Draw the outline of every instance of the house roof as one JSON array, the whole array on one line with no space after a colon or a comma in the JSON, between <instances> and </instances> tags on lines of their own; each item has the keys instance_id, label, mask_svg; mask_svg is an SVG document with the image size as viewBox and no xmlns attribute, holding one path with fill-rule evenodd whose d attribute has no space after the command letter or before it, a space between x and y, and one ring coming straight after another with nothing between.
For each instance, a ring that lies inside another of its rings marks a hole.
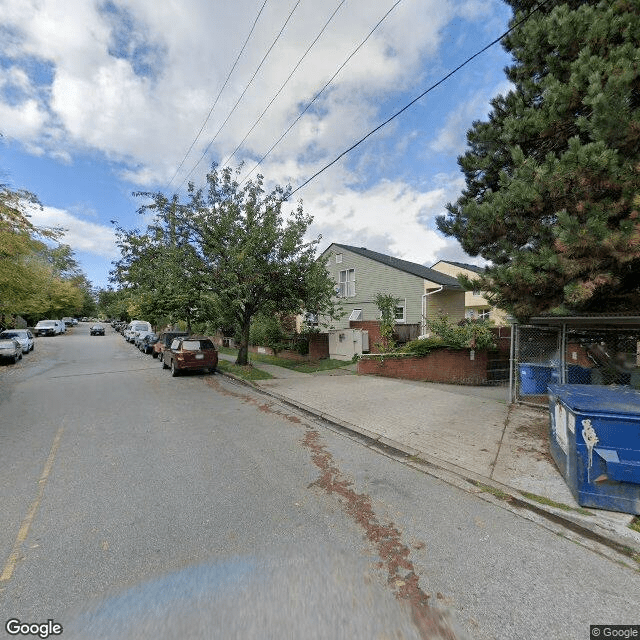
<instances>
[{"instance_id":1,"label":"house roof","mask_svg":"<svg viewBox=\"0 0 640 640\"><path fill-rule=\"evenodd\" d=\"M434 266L441 262L443 262L457 267L475 272L479 274L484 273L485 269L486 268L475 265L446 260L440 260L433 265Z\"/></svg>"},{"instance_id":2,"label":"house roof","mask_svg":"<svg viewBox=\"0 0 640 640\"><path fill-rule=\"evenodd\" d=\"M449 289L463 289L457 279L422 265L397 258L369 250L363 247L357 247L335 243L331 243L333 247L337 247L378 262L385 265L430 281Z\"/></svg>"}]
</instances>

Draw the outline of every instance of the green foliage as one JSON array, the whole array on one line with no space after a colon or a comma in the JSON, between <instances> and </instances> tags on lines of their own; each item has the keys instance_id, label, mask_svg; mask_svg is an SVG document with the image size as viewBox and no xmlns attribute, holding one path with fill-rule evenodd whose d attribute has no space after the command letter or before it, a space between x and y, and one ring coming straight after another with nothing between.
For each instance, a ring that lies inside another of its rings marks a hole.
<instances>
[{"instance_id":1,"label":"green foliage","mask_svg":"<svg viewBox=\"0 0 640 640\"><path fill-rule=\"evenodd\" d=\"M147 317L168 317L173 323L180 317L189 323L207 321L219 327L234 328L239 341L238 364L246 365L251 323L257 314L295 315L307 308L333 316L333 286L323 264L316 261L316 249L320 239L306 241L305 236L312 218L304 213L301 204L287 212L285 205L292 188L277 187L267 194L261 176L240 185L230 168L219 171L214 166L207 176L206 188L197 190L190 184L185 202L175 195L169 200L161 193L138 193L152 201L139 210L153 213L157 219L145 232L118 230L122 257L112 275L115 281L130 288L137 303Z\"/></svg>"},{"instance_id":2,"label":"green foliage","mask_svg":"<svg viewBox=\"0 0 640 640\"><path fill-rule=\"evenodd\" d=\"M428 321L428 325L431 331L440 339L442 344L454 349L463 349L467 348L477 350L487 350L496 349L495 336L491 329L491 323L484 321L472 321L466 320L459 324L453 324L449 318L445 316L442 316Z\"/></svg>"},{"instance_id":3,"label":"green foliage","mask_svg":"<svg viewBox=\"0 0 640 640\"><path fill-rule=\"evenodd\" d=\"M469 255L481 255L493 263L475 286L489 292L489 300L521 319L543 312L619 312L637 309L640 304L640 105L640 14L635 3L624 0L605 2L588 0L548 4L502 41L514 62L506 72L515 89L493 100L488 122L475 122L467 137L469 150L458 160L467 181L461 198L447 206L448 214L438 219L438 227L444 234L456 237ZM521 19L534 5L528 0L508 0L516 11L513 21Z\"/></svg>"},{"instance_id":4,"label":"green foliage","mask_svg":"<svg viewBox=\"0 0 640 640\"><path fill-rule=\"evenodd\" d=\"M430 338L419 339L411 341L405 344L402 349L402 352L411 354L417 356L424 356L429 354L435 349L442 348L447 346L441 338L435 337L428 337Z\"/></svg>"},{"instance_id":5,"label":"green foliage","mask_svg":"<svg viewBox=\"0 0 640 640\"><path fill-rule=\"evenodd\" d=\"M275 355L287 347L288 343L286 341L287 335L283 327L279 317L272 315L268 316L264 315L258 315L252 320L250 331L250 344L257 346L264 346L272 349Z\"/></svg>"},{"instance_id":6,"label":"green foliage","mask_svg":"<svg viewBox=\"0 0 640 640\"><path fill-rule=\"evenodd\" d=\"M381 343L374 345L382 352L392 352L396 346L393 334L395 323L395 309L399 302L399 299L392 295L388 294L378 293L375 297L375 303L381 314L380 327Z\"/></svg>"},{"instance_id":7,"label":"green foliage","mask_svg":"<svg viewBox=\"0 0 640 640\"><path fill-rule=\"evenodd\" d=\"M45 317L61 317L67 315L79 315L85 309L90 308L94 301L91 285L81 271L70 247L56 242L60 235L60 230L35 227L29 219L28 207L39 206L36 196L25 191L15 191L4 185L0 185L0 314L8 315L19 314L33 322Z\"/></svg>"}]
</instances>

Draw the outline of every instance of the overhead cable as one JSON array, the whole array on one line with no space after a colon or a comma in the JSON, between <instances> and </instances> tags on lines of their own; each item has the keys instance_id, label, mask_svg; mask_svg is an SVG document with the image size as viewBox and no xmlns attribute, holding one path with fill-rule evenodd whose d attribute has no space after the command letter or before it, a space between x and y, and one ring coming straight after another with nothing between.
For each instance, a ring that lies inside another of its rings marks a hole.
<instances>
[{"instance_id":1,"label":"overhead cable","mask_svg":"<svg viewBox=\"0 0 640 640\"><path fill-rule=\"evenodd\" d=\"M338 68L330 79L312 99L280 137L245 176L243 180L243 184L249 177L271 153L298 122L306 112L325 90L326 90L341 71L368 40L377 29L393 10L399 5L402 0L397 0L393 6L389 9L368 34L345 60Z\"/></svg>"},{"instance_id":2,"label":"overhead cable","mask_svg":"<svg viewBox=\"0 0 640 640\"><path fill-rule=\"evenodd\" d=\"M239 144L226 160L220 165L223 167L228 164L241 147L258 124L276 99L285 87L307 55L320 38L341 7L342 7L347 0L342 0L333 12L320 31L294 67L285 81L281 86L263 111Z\"/></svg>"},{"instance_id":3,"label":"overhead cable","mask_svg":"<svg viewBox=\"0 0 640 640\"><path fill-rule=\"evenodd\" d=\"M297 0L293 8L289 14L278 34L273 42L265 54L248 83L224 121L206 148L198 161L183 180L179 188L181 188L206 156L211 146L228 121L231 116L234 112L258 73L267 58L284 31L291 18L301 1L302 0Z\"/></svg>"},{"instance_id":4,"label":"overhead cable","mask_svg":"<svg viewBox=\"0 0 640 640\"><path fill-rule=\"evenodd\" d=\"M371 136L389 123L434 89L444 82L477 57L499 42L510 33L530 19L531 16L553 0L545 0L537 5L532 11L497 38L467 59L461 64L428 88L402 108L372 130L330 162L323 167L291 192L286 199L292 196L329 168Z\"/></svg>"},{"instance_id":5,"label":"overhead cable","mask_svg":"<svg viewBox=\"0 0 640 640\"><path fill-rule=\"evenodd\" d=\"M228 74L222 87L219 92L204 121L198 132L171 179L164 190L168 190L171 184L178 174L194 146L200 137L216 106L220 97L226 86L242 55L260 17L268 0L264 0L264 1L254 21L250 31L231 69Z\"/></svg>"}]
</instances>

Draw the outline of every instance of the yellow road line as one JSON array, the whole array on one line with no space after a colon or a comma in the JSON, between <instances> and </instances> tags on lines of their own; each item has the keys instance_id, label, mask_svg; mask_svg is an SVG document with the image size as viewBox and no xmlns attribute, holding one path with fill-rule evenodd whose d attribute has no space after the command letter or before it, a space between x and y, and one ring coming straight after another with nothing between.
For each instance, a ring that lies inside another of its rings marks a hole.
<instances>
[{"instance_id":1,"label":"yellow road line","mask_svg":"<svg viewBox=\"0 0 640 640\"><path fill-rule=\"evenodd\" d=\"M38 482L39 486L38 494L32 504L27 515L22 523L11 553L0 576L0 582L8 581L12 576L20 556L21 547L28 535L31 526L41 502L49 475L52 468L57 450L65 427L62 426L57 432L41 476Z\"/></svg>"}]
</instances>

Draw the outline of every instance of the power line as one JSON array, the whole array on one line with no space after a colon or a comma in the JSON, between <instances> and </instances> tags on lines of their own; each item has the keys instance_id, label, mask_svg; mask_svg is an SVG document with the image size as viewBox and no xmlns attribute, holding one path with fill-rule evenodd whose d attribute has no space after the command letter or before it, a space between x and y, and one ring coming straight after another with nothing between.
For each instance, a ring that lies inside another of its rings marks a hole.
<instances>
[{"instance_id":1,"label":"power line","mask_svg":"<svg viewBox=\"0 0 640 640\"><path fill-rule=\"evenodd\" d=\"M389 9L368 34L345 60L338 68L330 79L312 99L280 137L245 176L242 182L243 184L249 177L270 154L298 122L306 112L319 97L329 86L337 76L353 57L368 40L377 29L388 16L398 5L403 0L397 0L393 6Z\"/></svg>"},{"instance_id":2,"label":"power line","mask_svg":"<svg viewBox=\"0 0 640 640\"><path fill-rule=\"evenodd\" d=\"M245 88L226 118L208 145L198 161L183 180L179 188L181 188L207 154L211 146L228 121L231 116L235 111L238 105L244 96L270 53L279 39L291 18L301 1L302 0L297 0L293 8L289 14L278 34L273 42L265 54Z\"/></svg>"},{"instance_id":3,"label":"power line","mask_svg":"<svg viewBox=\"0 0 640 640\"><path fill-rule=\"evenodd\" d=\"M314 174L290 193L287 199L292 196L329 168L371 136L388 124L397 117L430 92L456 73L474 59L496 44L510 33L530 19L531 16L553 0L545 0L539 4L526 16L515 24L500 36L471 56L461 64L427 89L386 120L372 130L359 140Z\"/></svg>"},{"instance_id":4,"label":"power line","mask_svg":"<svg viewBox=\"0 0 640 640\"><path fill-rule=\"evenodd\" d=\"M212 106L201 127L171 179L164 190L168 190L171 184L178 174L194 146L200 137L216 106L220 97L226 86L233 72L236 67L241 56L251 36L268 0L264 0L264 1L254 21L250 31L233 65L226 78L224 83L217 96Z\"/></svg>"},{"instance_id":5,"label":"power line","mask_svg":"<svg viewBox=\"0 0 640 640\"><path fill-rule=\"evenodd\" d=\"M252 132L261 120L276 99L285 87L307 55L320 38L341 7L342 7L347 0L342 0L333 12L320 31L294 67L285 81L281 86L263 111L239 144L227 159L223 162L221 166L225 167L242 146Z\"/></svg>"}]
</instances>

